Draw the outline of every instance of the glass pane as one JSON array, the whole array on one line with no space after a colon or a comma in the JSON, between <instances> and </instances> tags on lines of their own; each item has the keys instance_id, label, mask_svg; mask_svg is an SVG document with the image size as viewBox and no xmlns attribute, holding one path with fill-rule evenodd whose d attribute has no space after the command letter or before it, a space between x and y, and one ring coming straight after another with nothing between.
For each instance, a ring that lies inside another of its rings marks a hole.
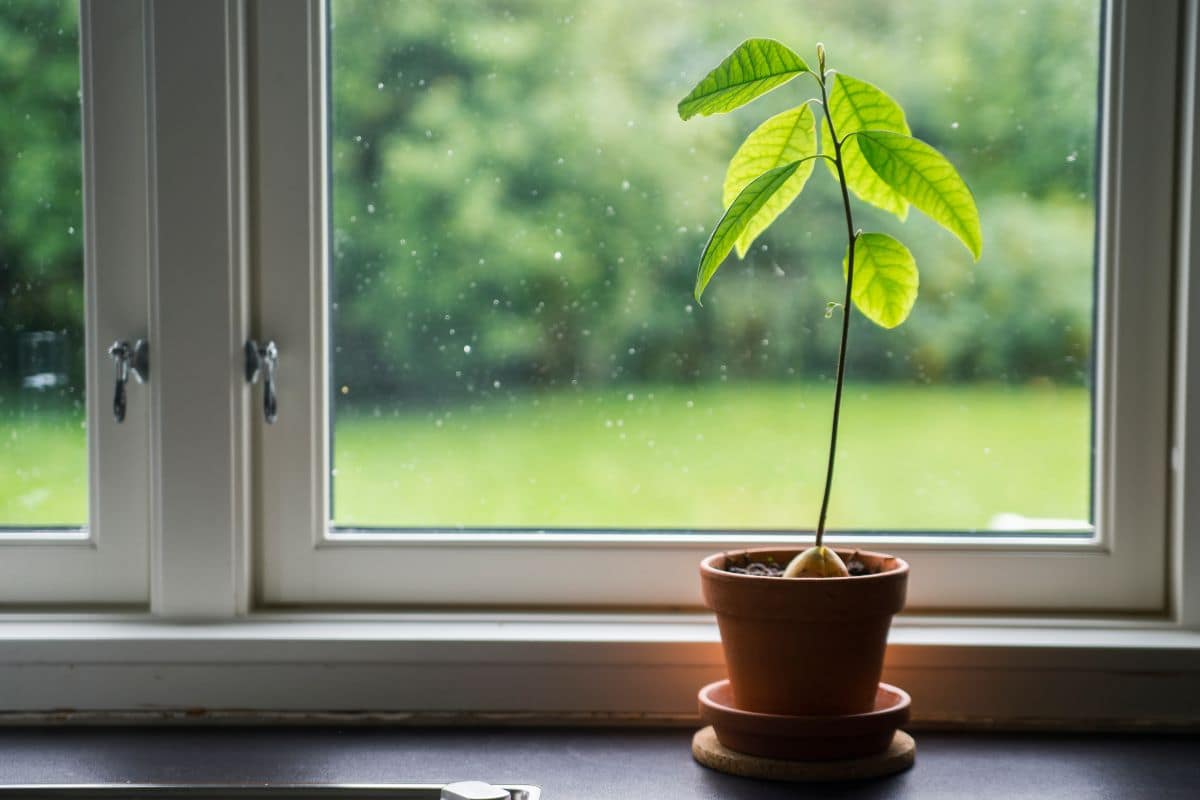
<instances>
[{"instance_id":1,"label":"glass pane","mask_svg":"<svg viewBox=\"0 0 1200 800\"><path fill-rule=\"evenodd\" d=\"M82 193L80 114L80 78L77 1L0 0L0 96L5 99L0 118L0 527L83 526L87 517L87 452L84 403Z\"/></svg>"},{"instance_id":2,"label":"glass pane","mask_svg":"<svg viewBox=\"0 0 1200 800\"><path fill-rule=\"evenodd\" d=\"M819 165L804 193L743 261L729 261L698 308L690 298L696 260L719 214L725 164L745 135L767 117L814 95L812 82L802 78L734 114L680 122L674 107L697 80L747 36L781 37L810 59L816 40L826 42L831 66L881 86L905 105L914 134L946 152L972 186L981 208L986 246L981 263L915 209L906 224L855 201L856 225L895 234L913 250L921 267L921 296L908 323L890 332L853 317L840 452L830 515L832 528L897 530L1088 529L1090 521L1093 305L1100 3L848 0L804 3L611 0L474 2L331 0L333 502L335 525L353 527L811 529L816 525L829 435L839 318L826 319L826 302L841 298L845 230L835 180Z\"/></svg>"}]
</instances>

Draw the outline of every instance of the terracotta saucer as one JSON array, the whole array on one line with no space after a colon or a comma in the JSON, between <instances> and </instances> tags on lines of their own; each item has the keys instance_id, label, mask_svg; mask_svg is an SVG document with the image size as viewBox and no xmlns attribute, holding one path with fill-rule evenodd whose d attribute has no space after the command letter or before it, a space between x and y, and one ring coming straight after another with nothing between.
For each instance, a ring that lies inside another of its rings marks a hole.
<instances>
[{"instance_id":1,"label":"terracotta saucer","mask_svg":"<svg viewBox=\"0 0 1200 800\"><path fill-rule=\"evenodd\" d=\"M869 712L849 715L807 716L776 715L743 711L735 708L729 680L723 680L705 686L699 693L700 714L703 720L712 725L721 744L733 751L772 759L818 761L858 758L887 750L897 729L909 720L911 698L905 691L885 683L880 683L876 695L875 708Z\"/></svg>"}]
</instances>

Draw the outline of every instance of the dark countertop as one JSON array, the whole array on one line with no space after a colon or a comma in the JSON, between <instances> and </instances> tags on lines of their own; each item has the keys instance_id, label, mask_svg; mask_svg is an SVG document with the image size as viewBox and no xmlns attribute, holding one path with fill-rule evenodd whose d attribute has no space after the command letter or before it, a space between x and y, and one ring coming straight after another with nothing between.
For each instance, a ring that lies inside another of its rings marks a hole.
<instances>
[{"instance_id":1,"label":"dark countertop","mask_svg":"<svg viewBox=\"0 0 1200 800\"><path fill-rule=\"evenodd\" d=\"M1089 735L917 733L918 759L915 769L892 778L840 786L802 786L764 783L713 773L690 759L690 729L513 728L57 727L0 728L0 783L191 782L439 782L468 779L541 785L545 800L589 800L609 797L666 800L677 798L948 798L978 800L1021 798L1200 798L1200 735Z\"/></svg>"}]
</instances>

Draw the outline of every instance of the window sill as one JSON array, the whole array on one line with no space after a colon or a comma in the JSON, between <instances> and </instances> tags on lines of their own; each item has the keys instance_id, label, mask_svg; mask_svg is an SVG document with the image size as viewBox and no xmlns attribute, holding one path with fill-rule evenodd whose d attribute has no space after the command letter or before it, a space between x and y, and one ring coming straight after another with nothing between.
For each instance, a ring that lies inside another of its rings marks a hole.
<instances>
[{"instance_id":1,"label":"window sill","mask_svg":"<svg viewBox=\"0 0 1200 800\"><path fill-rule=\"evenodd\" d=\"M725 675L716 627L707 615L563 614L266 614L235 622L169 622L146 617L9 616L0 625L0 705L3 721L208 718L213 719L455 721L693 722L696 689ZM1025 726L1051 725L1094 728L1200 726L1200 633L1158 623L1100 620L1042 621L910 618L898 620L892 632L885 677L914 695L914 721L922 725Z\"/></svg>"}]
</instances>

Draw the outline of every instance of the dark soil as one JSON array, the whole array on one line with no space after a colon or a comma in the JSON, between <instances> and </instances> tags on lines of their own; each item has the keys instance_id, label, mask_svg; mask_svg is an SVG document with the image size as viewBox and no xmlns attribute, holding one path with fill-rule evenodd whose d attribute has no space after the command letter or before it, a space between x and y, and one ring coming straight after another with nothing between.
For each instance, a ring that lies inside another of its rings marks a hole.
<instances>
[{"instance_id":1,"label":"dark soil","mask_svg":"<svg viewBox=\"0 0 1200 800\"><path fill-rule=\"evenodd\" d=\"M769 557L764 561L751 561L748 555L743 555L739 558L727 557L725 570L731 573L756 576L771 577L782 577L787 564L782 564ZM861 560L857 556L856 550L845 563L850 576L859 576L875 574L880 570L872 570Z\"/></svg>"},{"instance_id":2,"label":"dark soil","mask_svg":"<svg viewBox=\"0 0 1200 800\"><path fill-rule=\"evenodd\" d=\"M750 561L745 558L739 562L727 561L726 571L737 574L772 577L781 577L787 564L780 564L772 560L764 562Z\"/></svg>"}]
</instances>

